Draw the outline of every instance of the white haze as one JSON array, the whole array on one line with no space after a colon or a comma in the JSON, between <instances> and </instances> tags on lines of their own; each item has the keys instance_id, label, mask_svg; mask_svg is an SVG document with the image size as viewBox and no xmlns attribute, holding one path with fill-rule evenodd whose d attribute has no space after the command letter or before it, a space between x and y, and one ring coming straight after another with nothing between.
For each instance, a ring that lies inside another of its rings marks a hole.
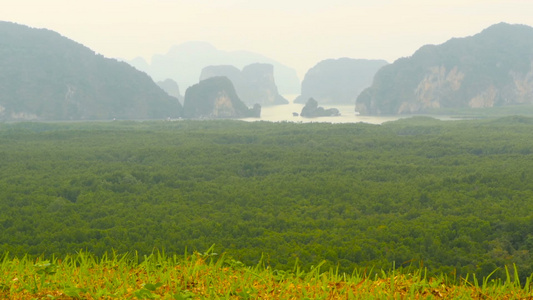
<instances>
[{"instance_id":1,"label":"white haze","mask_svg":"<svg viewBox=\"0 0 533 300\"><path fill-rule=\"evenodd\" d=\"M75 0L2 0L0 20L10 21L35 27L52 29L108 57L131 59L140 56L148 60L155 54L165 53L174 45L197 40L206 41L223 50L246 50L262 54L296 69L301 79L307 70L323 59L344 57L378 59L384 59L391 62L400 57L408 56L424 44L440 44L451 38L472 35L493 24L503 22L533 25L533 1L525 0L363 0L330 0L326 1L310 0L226 0L222 1L194 0Z\"/></svg>"}]
</instances>

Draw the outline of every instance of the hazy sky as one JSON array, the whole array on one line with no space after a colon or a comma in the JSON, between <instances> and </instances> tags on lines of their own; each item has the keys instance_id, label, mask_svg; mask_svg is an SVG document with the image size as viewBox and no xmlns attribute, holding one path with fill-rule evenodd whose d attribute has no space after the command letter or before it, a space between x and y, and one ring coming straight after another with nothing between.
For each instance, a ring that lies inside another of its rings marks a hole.
<instances>
[{"instance_id":1,"label":"hazy sky","mask_svg":"<svg viewBox=\"0 0 533 300\"><path fill-rule=\"evenodd\" d=\"M208 41L221 50L247 50L260 53L297 69L300 77L321 59L342 57L384 59L391 62L400 57L409 56L417 49L426 44L440 44L453 37L460 37L472 35L493 24L503 22L533 25L533 1L527 0L342 0L123 0L1 0L0 19L40 28L47 28L58 32L108 57L131 59L140 55L149 61L153 54L165 53L174 45L189 41Z\"/></svg>"}]
</instances>

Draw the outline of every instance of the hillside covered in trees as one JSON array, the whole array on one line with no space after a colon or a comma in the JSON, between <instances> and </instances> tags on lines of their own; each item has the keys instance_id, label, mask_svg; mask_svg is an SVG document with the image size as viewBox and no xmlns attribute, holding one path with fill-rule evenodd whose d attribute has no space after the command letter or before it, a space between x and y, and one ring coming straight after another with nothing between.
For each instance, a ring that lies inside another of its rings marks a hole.
<instances>
[{"instance_id":1,"label":"hillside covered in trees","mask_svg":"<svg viewBox=\"0 0 533 300\"><path fill-rule=\"evenodd\" d=\"M152 81L148 75L135 69L126 63L103 57L86 47L50 30L32 28L18 24L0 21L0 121L41 120L70 120L149 119L175 118L181 116L181 105L177 99L168 95Z\"/></svg>"},{"instance_id":2,"label":"hillside covered in trees","mask_svg":"<svg viewBox=\"0 0 533 300\"><path fill-rule=\"evenodd\" d=\"M427 45L422 47L410 57L399 59L392 64L383 67L376 73L372 86L363 91L356 100L356 110L362 114L373 115L386 115L424 113L441 113L459 109L497 107L513 105L533 105L533 28L525 25L516 25L501 23L493 25L473 36L461 38L454 38L441 45Z\"/></svg>"},{"instance_id":3,"label":"hillside covered in trees","mask_svg":"<svg viewBox=\"0 0 533 300\"><path fill-rule=\"evenodd\" d=\"M496 270L495 277L505 276L503 266L515 264L523 277L532 273L533 221L531 214L533 194L533 118L508 117L500 119L446 122L425 118L408 119L379 125L359 124L305 124L226 121L129 122L89 123L22 123L0 124L0 253L39 255L74 253L82 249L100 255L113 249L121 253L136 251L141 255L151 253L155 247L170 253L204 251L214 244L216 253L223 252L247 264L254 264L263 255L265 264L277 269L292 269L297 262L305 269L325 259L325 269L338 266L340 271L351 273L356 268L388 268L413 264L422 265L430 271L459 276L474 272L481 278Z\"/></svg>"},{"instance_id":4,"label":"hillside covered in trees","mask_svg":"<svg viewBox=\"0 0 533 300\"><path fill-rule=\"evenodd\" d=\"M213 77L223 76L228 78L232 83L240 99L248 106L252 106L256 104L263 106L268 106L284 104L288 104L290 102L279 94L276 82L274 76L274 66L271 64L254 63L246 66L241 70L232 65L224 65L208 66L202 69L200 77L200 81Z\"/></svg>"},{"instance_id":5,"label":"hillside covered in trees","mask_svg":"<svg viewBox=\"0 0 533 300\"><path fill-rule=\"evenodd\" d=\"M219 118L240 118L253 117L260 118L261 106L256 104L250 109L241 100L237 94L231 80L224 76L218 76L203 80L187 89L184 97L183 116L187 118L214 119Z\"/></svg>"}]
</instances>

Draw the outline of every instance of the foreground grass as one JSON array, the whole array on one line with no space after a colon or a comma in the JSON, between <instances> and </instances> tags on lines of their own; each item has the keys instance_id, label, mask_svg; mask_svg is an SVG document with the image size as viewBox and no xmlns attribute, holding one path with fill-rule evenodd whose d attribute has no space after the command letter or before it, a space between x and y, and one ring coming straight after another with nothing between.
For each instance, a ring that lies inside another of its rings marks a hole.
<instances>
[{"instance_id":1,"label":"foreground grass","mask_svg":"<svg viewBox=\"0 0 533 300\"><path fill-rule=\"evenodd\" d=\"M334 270L322 271L319 265L304 273L297 267L291 272L272 270L261 263L254 267L248 267L237 261L210 253L168 257L163 253L142 257L134 255L111 255L98 258L84 252L61 259L41 260L9 258L6 254L0 264L0 299L269 299L472 299L533 299L530 289L531 280L521 285L514 273L507 272L507 280L492 280L485 278L479 280L474 276L453 283L444 276L432 278L427 278L423 270L411 272L401 272L394 270L387 272L355 272L349 275L339 273Z\"/></svg>"}]
</instances>

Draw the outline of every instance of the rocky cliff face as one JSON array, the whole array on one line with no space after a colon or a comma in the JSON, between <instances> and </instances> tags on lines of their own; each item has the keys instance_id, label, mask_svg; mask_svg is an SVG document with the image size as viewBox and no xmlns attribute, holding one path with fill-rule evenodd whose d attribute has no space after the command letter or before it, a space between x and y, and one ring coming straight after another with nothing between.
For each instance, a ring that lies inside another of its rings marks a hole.
<instances>
[{"instance_id":1,"label":"rocky cliff face","mask_svg":"<svg viewBox=\"0 0 533 300\"><path fill-rule=\"evenodd\" d=\"M239 97L245 104L250 105L259 104L262 106L267 106L283 104L288 104L288 101L279 94L274 78L273 65L269 64L265 64L255 63L244 67L240 72L236 67L227 65L211 66L202 69L200 80L218 76L225 76L231 80Z\"/></svg>"},{"instance_id":2,"label":"rocky cliff face","mask_svg":"<svg viewBox=\"0 0 533 300\"><path fill-rule=\"evenodd\" d=\"M258 104L250 109L239 99L231 82L227 77L218 76L206 79L201 81L197 84L190 87L186 90L183 111L184 118L236 118L259 117L261 108Z\"/></svg>"},{"instance_id":3,"label":"rocky cliff face","mask_svg":"<svg viewBox=\"0 0 533 300\"><path fill-rule=\"evenodd\" d=\"M471 37L453 39L441 45L428 45L421 48L411 57L400 59L390 65L384 67L377 72L372 86L361 93L357 100L356 110L363 114L377 115L382 114L405 114L437 112L445 108L479 108L521 104L533 104L533 28L526 26L501 23L492 26Z\"/></svg>"},{"instance_id":4,"label":"rocky cliff face","mask_svg":"<svg viewBox=\"0 0 533 300\"><path fill-rule=\"evenodd\" d=\"M372 80L375 74L379 69L388 63L383 60L370 60L360 59L343 58L339 59L330 59L322 61L308 71L305 76L301 86L301 95L295 99L295 103L305 103L311 97L324 104L349 104L354 105L358 95L366 88L372 84Z\"/></svg>"},{"instance_id":5,"label":"rocky cliff face","mask_svg":"<svg viewBox=\"0 0 533 300\"><path fill-rule=\"evenodd\" d=\"M0 120L81 120L104 119L147 119L177 117L181 115L181 106L175 98L169 96L154 83L149 76L124 63L98 55L89 49L52 31L32 28L8 22L0 22Z\"/></svg>"}]
</instances>

